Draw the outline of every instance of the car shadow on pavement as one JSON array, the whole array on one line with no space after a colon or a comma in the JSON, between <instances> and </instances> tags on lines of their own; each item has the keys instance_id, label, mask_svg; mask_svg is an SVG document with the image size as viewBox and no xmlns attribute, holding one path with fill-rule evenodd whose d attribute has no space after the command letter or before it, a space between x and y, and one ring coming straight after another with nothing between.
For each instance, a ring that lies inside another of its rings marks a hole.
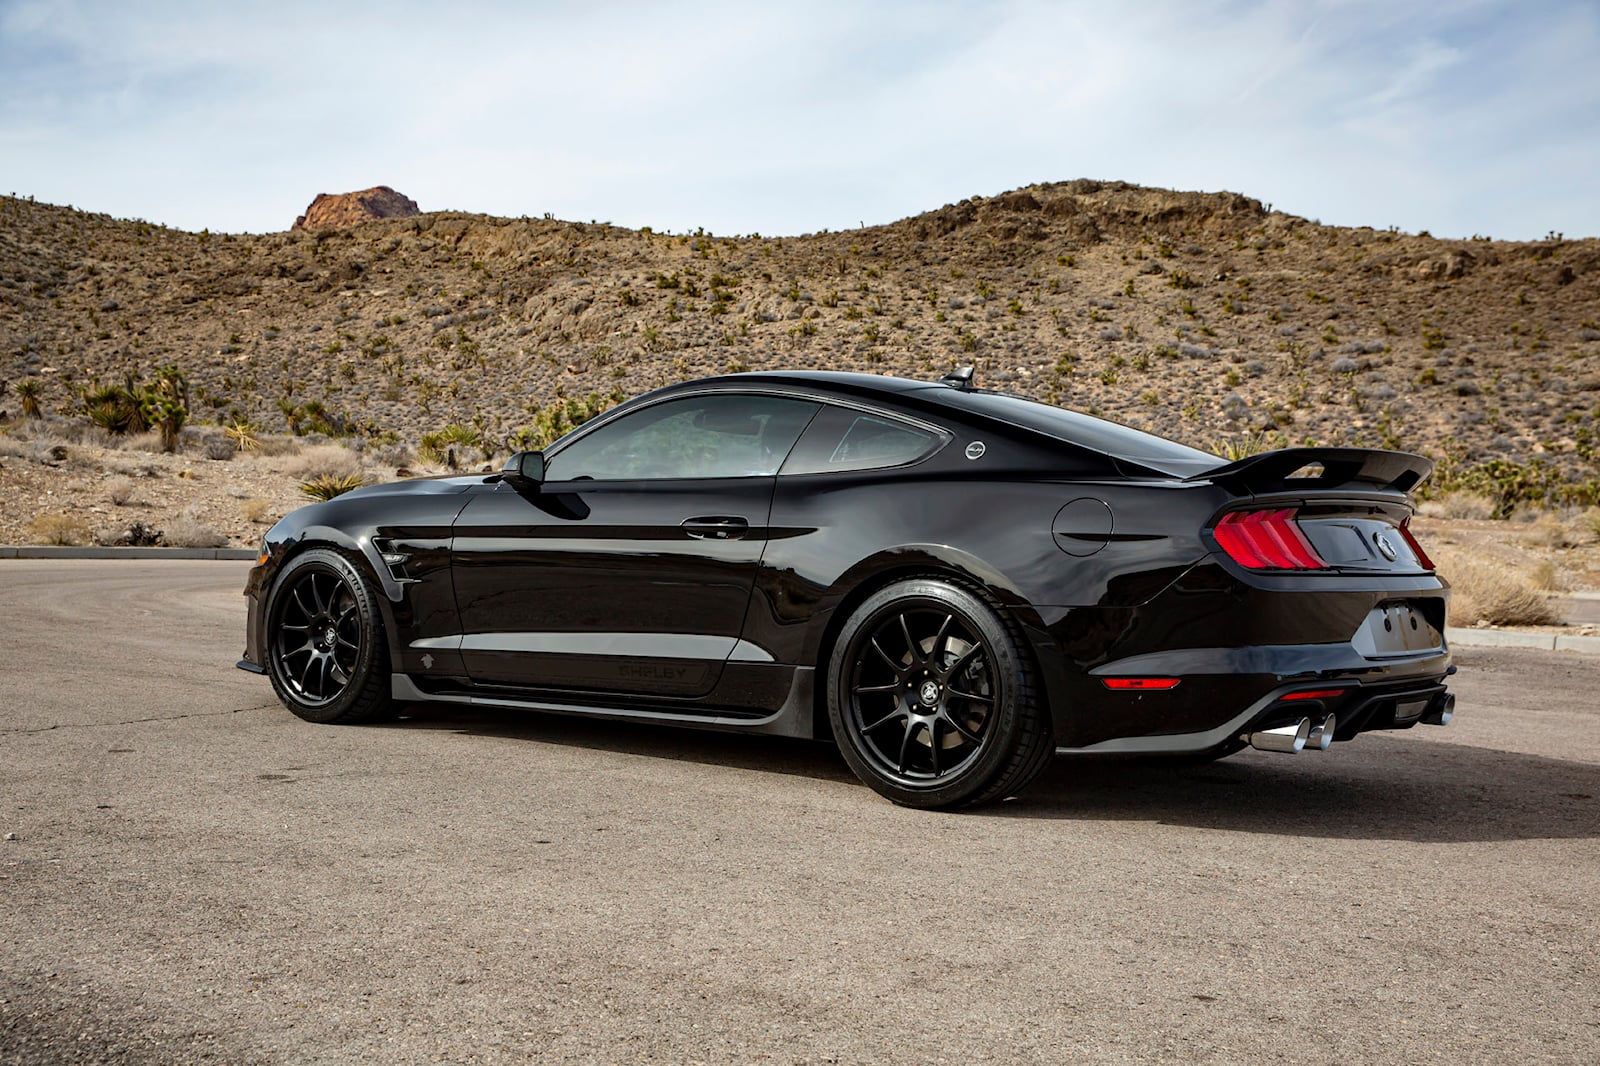
<instances>
[{"instance_id":1,"label":"car shadow on pavement","mask_svg":"<svg viewBox=\"0 0 1600 1066\"><path fill-rule=\"evenodd\" d=\"M631 721L618 721L523 710L417 705L409 706L399 720L379 728L439 729L467 734L573 746L663 760L693 762L845 782L856 780L832 744L786 737L763 736Z\"/></svg>"},{"instance_id":2,"label":"car shadow on pavement","mask_svg":"<svg viewBox=\"0 0 1600 1066\"><path fill-rule=\"evenodd\" d=\"M1543 839L1590 839L1600 837L1600 765L1454 744L1425 737L1365 736L1326 752L1286 755L1247 751L1210 764L1195 765L1156 760L1099 761L1058 759L1026 793L996 811L1007 817L1146 821L1259 834L1440 843Z\"/></svg>"},{"instance_id":3,"label":"car shadow on pavement","mask_svg":"<svg viewBox=\"0 0 1600 1066\"><path fill-rule=\"evenodd\" d=\"M1172 760L1059 758L1022 794L1007 802L971 811L963 816L1092 821L1138 821L1257 834L1442 843L1507 840L1600 838L1600 765L1481 748L1404 735L1363 737L1325 752L1284 755L1247 751L1213 763L1195 765ZM387 728L432 729L589 748L647 758L725 766L837 782L856 781L835 748L829 743L580 718L531 712L418 706ZM884 803L862 785L862 804Z\"/></svg>"}]
</instances>

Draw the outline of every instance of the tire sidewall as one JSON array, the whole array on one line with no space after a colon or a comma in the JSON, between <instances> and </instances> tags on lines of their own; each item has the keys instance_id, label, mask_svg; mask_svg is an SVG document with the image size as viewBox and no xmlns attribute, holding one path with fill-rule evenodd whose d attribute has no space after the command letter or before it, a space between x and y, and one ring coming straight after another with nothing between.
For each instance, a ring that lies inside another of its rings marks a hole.
<instances>
[{"instance_id":1,"label":"tire sidewall","mask_svg":"<svg viewBox=\"0 0 1600 1066\"><path fill-rule=\"evenodd\" d=\"M380 656L380 643L385 639L382 618L370 583L357 565L339 551L319 548L306 551L292 558L280 571L273 583L266 610L267 630L265 635L267 671L276 695L292 713L305 720L322 724L338 722L349 714L362 695ZM277 651L280 597L288 587L305 574L308 569L337 575L351 588L357 607L362 643L351 678L337 698L326 703L308 705L298 697L283 675Z\"/></svg>"},{"instance_id":2,"label":"tire sidewall","mask_svg":"<svg viewBox=\"0 0 1600 1066\"><path fill-rule=\"evenodd\" d=\"M856 775L876 791L899 805L933 808L959 806L981 795L1009 762L1021 726L1017 703L1024 684L1019 648L991 605L961 586L937 578L919 578L893 583L867 597L850 615L833 646L826 675L828 716L842 755ZM1000 695L978 756L957 775L921 787L886 778L875 766L855 728L850 702L851 668L856 647L887 607L920 604L958 612L975 629L989 649Z\"/></svg>"}]
</instances>

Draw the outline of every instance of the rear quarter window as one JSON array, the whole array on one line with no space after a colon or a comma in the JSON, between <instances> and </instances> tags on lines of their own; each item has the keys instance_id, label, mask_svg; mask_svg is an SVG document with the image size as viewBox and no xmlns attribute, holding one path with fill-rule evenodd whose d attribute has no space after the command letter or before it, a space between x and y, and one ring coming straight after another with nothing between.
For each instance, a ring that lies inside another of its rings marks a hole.
<instances>
[{"instance_id":1,"label":"rear quarter window","mask_svg":"<svg viewBox=\"0 0 1600 1066\"><path fill-rule=\"evenodd\" d=\"M785 475L852 471L897 467L920 461L938 450L949 438L944 434L888 416L827 405L816 418L799 441L780 472Z\"/></svg>"}]
</instances>

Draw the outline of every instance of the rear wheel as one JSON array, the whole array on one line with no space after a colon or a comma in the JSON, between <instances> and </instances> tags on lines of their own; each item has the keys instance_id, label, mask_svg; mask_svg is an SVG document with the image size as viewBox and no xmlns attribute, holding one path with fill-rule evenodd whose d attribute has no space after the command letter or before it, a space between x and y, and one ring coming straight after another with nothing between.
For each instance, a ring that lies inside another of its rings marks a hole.
<instances>
[{"instance_id":1,"label":"rear wheel","mask_svg":"<svg viewBox=\"0 0 1600 1066\"><path fill-rule=\"evenodd\" d=\"M904 580L872 594L848 619L833 650L827 673L830 723L847 762L864 782L897 804L928 808L949 808L989 802L1022 790L1046 765L1053 750L1047 717L1040 703L1034 670L1020 633L977 592L943 579Z\"/></svg>"},{"instance_id":2,"label":"rear wheel","mask_svg":"<svg viewBox=\"0 0 1600 1066\"><path fill-rule=\"evenodd\" d=\"M298 555L285 565L274 583L267 610L267 655L269 676L280 700L298 717L317 723L355 724L389 718L395 708L390 697L389 656L376 592L358 565L339 551L317 548Z\"/></svg>"}]
</instances>

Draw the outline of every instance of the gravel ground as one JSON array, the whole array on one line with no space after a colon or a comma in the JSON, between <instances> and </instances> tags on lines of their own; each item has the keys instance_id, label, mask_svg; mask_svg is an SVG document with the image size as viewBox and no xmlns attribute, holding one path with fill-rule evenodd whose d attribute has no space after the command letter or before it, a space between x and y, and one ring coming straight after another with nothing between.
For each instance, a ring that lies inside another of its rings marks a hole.
<instances>
[{"instance_id":1,"label":"gravel ground","mask_svg":"<svg viewBox=\"0 0 1600 1066\"><path fill-rule=\"evenodd\" d=\"M895 809L855 782L827 746L512 714L421 711L389 727L333 728L302 724L274 703L266 681L231 669L242 642L244 563L1 561L0 860L0 1063L687 1062L1592 1063L1600 1059L1600 710L1600 657L1480 649L1461 653L1455 725L1365 738L1320 755L1246 753L1207 767L1061 761L1024 797L987 812L952 816Z\"/></svg>"}]
</instances>

